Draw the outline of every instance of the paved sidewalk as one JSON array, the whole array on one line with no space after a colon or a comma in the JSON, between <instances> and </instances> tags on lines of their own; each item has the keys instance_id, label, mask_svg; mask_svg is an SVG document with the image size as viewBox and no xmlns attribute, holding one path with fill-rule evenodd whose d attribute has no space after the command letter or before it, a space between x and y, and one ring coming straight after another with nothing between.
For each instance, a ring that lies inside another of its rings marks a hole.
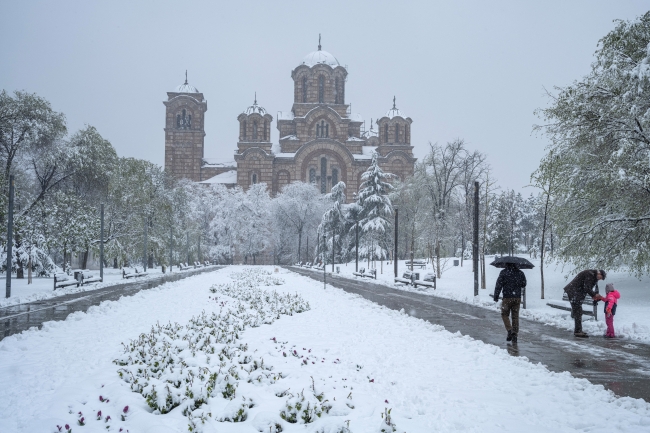
<instances>
[{"instance_id":1,"label":"paved sidewalk","mask_svg":"<svg viewBox=\"0 0 650 433\"><path fill-rule=\"evenodd\" d=\"M44 322L55 320L65 320L69 314L78 311L85 311L93 305L97 305L106 300L116 300L123 296L130 296L142 290L149 289L171 281L176 281L206 272L212 272L220 269L225 266L210 266L210 267L174 273L170 273L140 281L136 280L130 280L100 289L64 295L50 299L0 308L0 340L8 336L19 333L32 327L41 328Z\"/></svg>"},{"instance_id":2,"label":"paved sidewalk","mask_svg":"<svg viewBox=\"0 0 650 433\"><path fill-rule=\"evenodd\" d=\"M640 398L650 401L650 345L623 339L605 339L600 336L592 336L587 339L577 339L572 332L526 319L520 318L519 344L515 346L505 341L506 333L501 317L497 312L455 301L434 296L399 290L380 284L328 274L326 283L349 292L357 294L380 305L396 310L404 309L409 315L443 326L450 332L459 332L475 339L507 349L511 355L527 357L531 362L540 362L550 370L558 372L568 371L574 376L588 379L591 383L601 384L618 395ZM292 271L319 281L323 280L323 273L296 267L287 267Z\"/></svg>"}]
</instances>

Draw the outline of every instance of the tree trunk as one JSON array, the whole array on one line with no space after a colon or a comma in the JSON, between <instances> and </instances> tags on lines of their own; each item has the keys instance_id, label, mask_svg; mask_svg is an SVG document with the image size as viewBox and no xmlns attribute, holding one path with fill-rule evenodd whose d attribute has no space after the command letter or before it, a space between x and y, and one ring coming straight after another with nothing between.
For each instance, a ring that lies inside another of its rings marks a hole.
<instances>
[{"instance_id":1,"label":"tree trunk","mask_svg":"<svg viewBox=\"0 0 650 433\"><path fill-rule=\"evenodd\" d=\"M465 234L463 230L461 233L461 251L460 266L463 267L464 259L465 240L464 235Z\"/></svg>"},{"instance_id":2,"label":"tree trunk","mask_svg":"<svg viewBox=\"0 0 650 433\"><path fill-rule=\"evenodd\" d=\"M114 257L113 263L113 267L114 269L118 269L118 261L117 257ZM171 268L171 263L170 265L170 270Z\"/></svg>"},{"instance_id":3,"label":"tree trunk","mask_svg":"<svg viewBox=\"0 0 650 433\"><path fill-rule=\"evenodd\" d=\"M299 230L298 233L298 262L300 262L301 258L301 248L302 234L302 230Z\"/></svg>"},{"instance_id":4,"label":"tree trunk","mask_svg":"<svg viewBox=\"0 0 650 433\"><path fill-rule=\"evenodd\" d=\"M435 250L436 258L437 278L440 279L441 277L440 255L440 242L437 238Z\"/></svg>"},{"instance_id":5,"label":"tree trunk","mask_svg":"<svg viewBox=\"0 0 650 433\"><path fill-rule=\"evenodd\" d=\"M90 247L86 246L86 249L83 254L82 264L81 268L83 269L87 269L87 263L89 252L89 248Z\"/></svg>"},{"instance_id":6,"label":"tree trunk","mask_svg":"<svg viewBox=\"0 0 650 433\"><path fill-rule=\"evenodd\" d=\"M28 284L32 284L32 260L31 255L28 262Z\"/></svg>"}]
</instances>

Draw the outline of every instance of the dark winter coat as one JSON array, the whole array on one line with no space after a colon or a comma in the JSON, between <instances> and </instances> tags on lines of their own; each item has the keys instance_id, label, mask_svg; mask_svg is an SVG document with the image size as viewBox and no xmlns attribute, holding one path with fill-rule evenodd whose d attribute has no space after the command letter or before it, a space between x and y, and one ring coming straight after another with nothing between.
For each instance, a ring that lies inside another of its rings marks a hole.
<instances>
[{"instance_id":1,"label":"dark winter coat","mask_svg":"<svg viewBox=\"0 0 650 433\"><path fill-rule=\"evenodd\" d=\"M501 271L497 280L495 288L494 297L495 301L499 299L499 295L503 290L503 298L520 298L522 294L522 290L527 284L526 278L523 272L519 269L515 267L509 266Z\"/></svg>"},{"instance_id":2,"label":"dark winter coat","mask_svg":"<svg viewBox=\"0 0 650 433\"><path fill-rule=\"evenodd\" d=\"M593 290L598 281L597 276L597 270L584 270L577 275L564 289L569 298L572 302L583 302L587 294L593 298L597 293Z\"/></svg>"}]
</instances>

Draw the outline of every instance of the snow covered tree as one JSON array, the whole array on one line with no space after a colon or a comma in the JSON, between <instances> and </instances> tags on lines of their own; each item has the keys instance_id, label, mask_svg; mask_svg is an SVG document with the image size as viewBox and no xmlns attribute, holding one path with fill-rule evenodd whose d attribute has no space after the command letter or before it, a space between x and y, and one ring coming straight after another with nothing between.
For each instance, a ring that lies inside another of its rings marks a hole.
<instances>
[{"instance_id":1,"label":"snow covered tree","mask_svg":"<svg viewBox=\"0 0 650 433\"><path fill-rule=\"evenodd\" d=\"M346 199L345 192L346 186L344 182L340 182L334 185L330 193L325 195L325 201L332 202L331 207L326 210L322 217L318 230L319 238L325 235L328 248L334 248L334 261L336 261L336 252L341 253L345 231L346 220L344 208ZM331 256L326 259L324 262L331 261ZM334 266L334 262L332 262L332 267Z\"/></svg>"},{"instance_id":2,"label":"snow covered tree","mask_svg":"<svg viewBox=\"0 0 650 433\"><path fill-rule=\"evenodd\" d=\"M313 221L322 215L322 197L315 185L302 182L295 182L286 185L274 200L274 208L277 213L283 217L284 223L292 227L297 238L297 261L301 261L301 255L303 236L308 233L308 229Z\"/></svg>"},{"instance_id":3,"label":"snow covered tree","mask_svg":"<svg viewBox=\"0 0 650 433\"><path fill-rule=\"evenodd\" d=\"M357 198L357 203L361 209L361 215L360 228L364 236L365 250L369 261L377 258L381 259L386 258L390 240L386 236L391 226L390 216L392 215L392 207L389 195L393 189L392 184L388 181L395 178L394 174L384 172L379 166L377 152L373 152L371 163L368 168L362 175L362 182Z\"/></svg>"},{"instance_id":4,"label":"snow covered tree","mask_svg":"<svg viewBox=\"0 0 650 433\"><path fill-rule=\"evenodd\" d=\"M512 255L516 253L518 246L521 241L521 227L523 200L520 193L515 193L513 189L502 192L496 199L494 207L494 217L491 229L492 233L491 240L491 246L492 250L501 254L507 254Z\"/></svg>"},{"instance_id":5,"label":"snow covered tree","mask_svg":"<svg viewBox=\"0 0 650 433\"><path fill-rule=\"evenodd\" d=\"M537 112L546 123L535 128L550 139L549 153L540 166L539 175L548 177L553 170L555 205L553 210L554 228L560 239L560 248L555 254L580 268L595 267L610 269L625 268L638 275L650 273L650 133L650 11L634 21L617 21L615 28L600 41L590 73L566 88L556 88L556 95L551 95L551 105Z\"/></svg>"}]
</instances>

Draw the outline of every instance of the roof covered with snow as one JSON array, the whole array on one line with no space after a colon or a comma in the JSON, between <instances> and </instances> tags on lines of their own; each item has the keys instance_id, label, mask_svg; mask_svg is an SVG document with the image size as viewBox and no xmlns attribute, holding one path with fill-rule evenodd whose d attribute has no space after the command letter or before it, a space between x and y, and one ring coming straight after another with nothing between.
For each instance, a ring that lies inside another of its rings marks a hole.
<instances>
[{"instance_id":1,"label":"roof covered with snow","mask_svg":"<svg viewBox=\"0 0 650 433\"><path fill-rule=\"evenodd\" d=\"M361 114L357 113L348 113L348 117L351 121L358 122L363 122L364 120Z\"/></svg>"},{"instance_id":2,"label":"roof covered with snow","mask_svg":"<svg viewBox=\"0 0 650 433\"><path fill-rule=\"evenodd\" d=\"M326 51L320 49L307 54L303 59L302 65L303 64L307 66L312 67L318 64L324 64L328 65L332 67L340 66L339 62L333 55Z\"/></svg>"},{"instance_id":3,"label":"roof covered with snow","mask_svg":"<svg viewBox=\"0 0 650 433\"><path fill-rule=\"evenodd\" d=\"M203 158L203 165L205 166L224 167L236 167L236 163L234 159L228 158Z\"/></svg>"},{"instance_id":4,"label":"roof covered with snow","mask_svg":"<svg viewBox=\"0 0 650 433\"><path fill-rule=\"evenodd\" d=\"M189 85L186 81L185 83L176 87L175 92L178 93L200 93L198 89L191 85Z\"/></svg>"},{"instance_id":5,"label":"roof covered with snow","mask_svg":"<svg viewBox=\"0 0 650 433\"><path fill-rule=\"evenodd\" d=\"M279 111L277 114L277 119L280 120L293 120L294 118L294 113L290 111L288 112Z\"/></svg>"},{"instance_id":6,"label":"roof covered with snow","mask_svg":"<svg viewBox=\"0 0 650 433\"><path fill-rule=\"evenodd\" d=\"M204 181L198 182L204 184L237 184L237 170L230 170L230 171L224 172Z\"/></svg>"},{"instance_id":7,"label":"roof covered with snow","mask_svg":"<svg viewBox=\"0 0 650 433\"><path fill-rule=\"evenodd\" d=\"M406 118L407 116L397 108L396 107L392 107L386 114L386 118L387 117L390 119L394 118L400 116L398 117Z\"/></svg>"},{"instance_id":8,"label":"roof covered with snow","mask_svg":"<svg viewBox=\"0 0 650 433\"><path fill-rule=\"evenodd\" d=\"M353 155L355 160L368 160L372 159L372 151L376 151L377 147L373 146L362 146L361 148L362 152L362 155L356 154Z\"/></svg>"}]
</instances>

